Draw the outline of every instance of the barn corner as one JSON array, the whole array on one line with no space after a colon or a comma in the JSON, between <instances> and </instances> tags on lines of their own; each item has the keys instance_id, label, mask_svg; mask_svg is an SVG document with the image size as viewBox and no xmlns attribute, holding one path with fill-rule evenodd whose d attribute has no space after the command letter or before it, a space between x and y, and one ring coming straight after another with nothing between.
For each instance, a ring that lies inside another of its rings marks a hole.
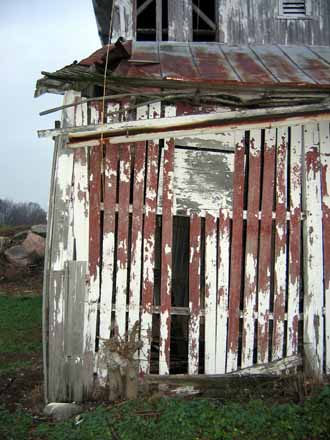
<instances>
[{"instance_id":1,"label":"barn corner","mask_svg":"<svg viewBox=\"0 0 330 440\"><path fill-rule=\"evenodd\" d=\"M330 46L321 39L301 43L297 30L296 45L284 45L274 19L273 41L264 41L261 27L251 36L241 21L243 41L238 41L232 23L239 0L232 2L232 13L225 0L212 13L189 1L168 1L168 23L165 36L161 22L162 1L126 1L112 7L99 0L93 5L105 45L86 59L44 76L37 83L36 96L46 92L64 93L62 112L61 124L52 129L39 131L39 136L53 138L55 143L51 186L43 297L45 401L113 400L136 397L139 392L156 387L172 393L203 393L232 383L244 384L254 377L274 376L299 369L319 380L330 371L330 172L328 168L330 153ZM154 2L156 18L153 41L145 41L149 31L141 17ZM101 19L105 12L113 16L113 36L123 36L110 45ZM294 12L296 29L302 20L313 13L308 0ZM286 24L286 2L279 2L276 18ZM211 29L207 32L195 27L195 14ZM183 23L179 7L191 18Z\"/></svg>"}]
</instances>

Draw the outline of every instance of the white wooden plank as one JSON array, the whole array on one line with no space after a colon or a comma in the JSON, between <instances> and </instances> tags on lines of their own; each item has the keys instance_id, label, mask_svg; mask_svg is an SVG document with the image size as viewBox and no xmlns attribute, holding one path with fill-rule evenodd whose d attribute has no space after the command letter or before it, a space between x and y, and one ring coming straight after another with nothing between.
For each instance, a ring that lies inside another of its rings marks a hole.
<instances>
[{"instance_id":1,"label":"white wooden plank","mask_svg":"<svg viewBox=\"0 0 330 440\"><path fill-rule=\"evenodd\" d=\"M301 235L300 231L301 223L301 183L302 161L302 126L293 126L291 130L290 157L290 213L291 217L290 224L289 254L288 287L287 334L287 356L296 354L298 350L298 328L299 306L299 298L301 282L301 272L300 268L301 264L300 257L301 254L300 249Z\"/></svg>"},{"instance_id":2,"label":"white wooden plank","mask_svg":"<svg viewBox=\"0 0 330 440\"><path fill-rule=\"evenodd\" d=\"M319 133L317 124L308 124L304 126L304 146L305 172L303 178L303 204L306 214L306 219L304 223L304 339L304 347L306 366L306 372L312 374L317 377L321 377L323 369L323 320L322 316L323 300L323 265L322 232L321 189L321 183L319 149Z\"/></svg>"},{"instance_id":3,"label":"white wooden plank","mask_svg":"<svg viewBox=\"0 0 330 440\"><path fill-rule=\"evenodd\" d=\"M221 208L219 219L219 232L218 279L218 288L216 316L216 363L215 374L224 374L226 371L226 355L227 349L226 345L227 339L228 301L229 287L229 274L230 252L230 233L229 210L222 210Z\"/></svg>"},{"instance_id":4,"label":"white wooden plank","mask_svg":"<svg viewBox=\"0 0 330 440\"><path fill-rule=\"evenodd\" d=\"M287 158L288 128L281 128L277 130L277 141L276 180L276 217L275 240L274 284L274 309L273 332L273 339L272 360L277 360L283 357L284 333L284 320L286 297L286 283L287 249L286 242L287 232L286 211L287 189Z\"/></svg>"},{"instance_id":5,"label":"white wooden plank","mask_svg":"<svg viewBox=\"0 0 330 440\"><path fill-rule=\"evenodd\" d=\"M217 225L216 218L207 213L205 223L205 374L214 374L216 370L216 361L215 357L216 353L216 344L215 340L216 336L216 310L217 306L216 302L217 294Z\"/></svg>"}]
</instances>

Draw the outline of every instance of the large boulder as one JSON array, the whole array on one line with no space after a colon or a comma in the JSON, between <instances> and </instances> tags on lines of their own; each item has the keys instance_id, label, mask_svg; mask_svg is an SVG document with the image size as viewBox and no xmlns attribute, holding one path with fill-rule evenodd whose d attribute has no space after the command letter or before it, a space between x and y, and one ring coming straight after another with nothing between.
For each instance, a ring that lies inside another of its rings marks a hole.
<instances>
[{"instance_id":1,"label":"large boulder","mask_svg":"<svg viewBox=\"0 0 330 440\"><path fill-rule=\"evenodd\" d=\"M15 265L24 267L29 265L31 262L29 257L29 253L27 251L22 245L16 245L11 247L4 252L4 254L7 260L11 263Z\"/></svg>"},{"instance_id":2,"label":"large boulder","mask_svg":"<svg viewBox=\"0 0 330 440\"><path fill-rule=\"evenodd\" d=\"M26 238L23 242L22 245L24 248L29 254L29 255L36 254L37 257L42 258L44 257L45 253L45 239L39 235L32 232L29 232Z\"/></svg>"},{"instance_id":3,"label":"large boulder","mask_svg":"<svg viewBox=\"0 0 330 440\"><path fill-rule=\"evenodd\" d=\"M45 239L42 237L32 232L29 232L25 240L20 244L11 247L4 252L6 259L11 263L17 266L22 266L22 267L34 264L39 262L44 257L45 251Z\"/></svg>"},{"instance_id":4,"label":"large boulder","mask_svg":"<svg viewBox=\"0 0 330 440\"><path fill-rule=\"evenodd\" d=\"M34 233L39 235L43 237L46 237L47 233L47 225L41 224L37 225L35 225L31 227L31 231Z\"/></svg>"}]
</instances>

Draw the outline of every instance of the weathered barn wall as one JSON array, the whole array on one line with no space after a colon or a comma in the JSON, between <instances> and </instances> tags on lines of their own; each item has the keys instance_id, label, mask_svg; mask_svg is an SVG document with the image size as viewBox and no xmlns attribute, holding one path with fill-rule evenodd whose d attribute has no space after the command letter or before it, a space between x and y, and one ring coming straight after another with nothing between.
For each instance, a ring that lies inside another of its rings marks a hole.
<instances>
[{"instance_id":1,"label":"weathered barn wall","mask_svg":"<svg viewBox=\"0 0 330 440\"><path fill-rule=\"evenodd\" d=\"M172 139L98 145L68 150L64 136L57 138L53 199L50 208L49 254L45 282L45 329L48 400L79 400L95 396L95 391L107 385L116 360L106 347L113 328L117 328L118 336L124 339L136 321L140 322L142 347L136 358L141 373L172 374L176 372L215 374L229 373L292 356L304 350L310 371L319 376L330 369L329 342L329 284L327 244L330 230L328 215L329 181L328 158L330 151L329 121L305 124L303 120L293 126L233 131L209 136L196 136L187 149L187 137L176 142ZM63 123L77 125L100 122L100 104L92 104L88 107L84 104L66 111ZM155 104L138 108L137 119L160 117L162 111ZM187 274L187 297L178 304L178 287ZM162 109L165 116L180 115L180 107L169 106ZM170 340L178 335L182 339L179 356ZM175 229L178 224L187 238L179 243ZM76 95L68 93L67 99L77 99ZM114 105L110 103L107 108L113 111Z\"/></svg>"},{"instance_id":2,"label":"weathered barn wall","mask_svg":"<svg viewBox=\"0 0 330 440\"><path fill-rule=\"evenodd\" d=\"M306 0L306 16L291 17L281 14L280 0L215 0L215 17L209 17L212 21L210 28L215 29L216 41L232 44L276 44L313 45L330 45L330 4L328 0ZM193 0L168 0L168 41L193 41ZM132 19L136 13L135 0L125 0L125 2L120 1L115 7L115 13L113 21L113 41L120 36L127 38L136 37L136 18ZM162 29L161 14L157 14L155 38L161 41L162 37L161 27ZM157 4L157 11L161 10L161 1L154 0ZM103 11L106 6L106 0L104 0ZM103 30L108 34L108 29ZM200 21L204 20L201 15Z\"/></svg>"}]
</instances>

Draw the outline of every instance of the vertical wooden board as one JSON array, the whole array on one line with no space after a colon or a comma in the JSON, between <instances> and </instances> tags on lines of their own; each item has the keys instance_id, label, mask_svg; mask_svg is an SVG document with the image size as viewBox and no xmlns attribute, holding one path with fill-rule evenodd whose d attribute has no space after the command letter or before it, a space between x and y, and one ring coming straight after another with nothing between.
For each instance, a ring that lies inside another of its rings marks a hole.
<instances>
[{"instance_id":1,"label":"vertical wooden board","mask_svg":"<svg viewBox=\"0 0 330 440\"><path fill-rule=\"evenodd\" d=\"M79 402L88 397L93 385L93 364L90 360L90 355L85 356L84 349L84 329L83 325L85 312L85 306L87 294L86 282L87 266L87 262L73 261L67 262L65 274L65 284L68 290L65 321L65 331L64 346L66 365L63 380L66 384L67 390L67 399Z\"/></svg>"},{"instance_id":2,"label":"vertical wooden board","mask_svg":"<svg viewBox=\"0 0 330 440\"><path fill-rule=\"evenodd\" d=\"M259 221L260 185L261 163L261 130L250 130L249 161L248 194L247 219L246 243L245 258L245 273L244 296L243 324L242 341L242 368L246 368L253 365L253 354L255 331L255 322L254 313L256 308L257 286L257 280L258 276L257 272L258 250Z\"/></svg>"},{"instance_id":3,"label":"vertical wooden board","mask_svg":"<svg viewBox=\"0 0 330 440\"><path fill-rule=\"evenodd\" d=\"M287 259L286 257L287 247L286 243L287 239L287 213L286 209L287 201L287 161L288 139L288 128L282 128L277 130L277 149L276 172L276 218L275 241L274 281L274 295L273 318L273 333L272 356L272 360L278 360L283 356L284 344L284 325L286 297L286 265Z\"/></svg>"},{"instance_id":4,"label":"vertical wooden board","mask_svg":"<svg viewBox=\"0 0 330 440\"><path fill-rule=\"evenodd\" d=\"M168 41L192 41L192 0L182 0L179 2L169 2L168 7Z\"/></svg>"},{"instance_id":5,"label":"vertical wooden board","mask_svg":"<svg viewBox=\"0 0 330 440\"><path fill-rule=\"evenodd\" d=\"M218 283L217 306L216 333L216 374L223 374L226 372L227 332L228 310L229 278L230 248L230 224L229 211L220 208L219 221L218 255Z\"/></svg>"},{"instance_id":6,"label":"vertical wooden board","mask_svg":"<svg viewBox=\"0 0 330 440\"><path fill-rule=\"evenodd\" d=\"M142 266L142 243L143 239L142 235L143 219L144 185L145 179L145 168L146 146L146 142L139 142L135 144L134 180L133 193L132 235L131 244L131 260L130 281L129 304L128 329L131 330L136 322L139 321L140 311L141 272Z\"/></svg>"},{"instance_id":7,"label":"vertical wooden board","mask_svg":"<svg viewBox=\"0 0 330 440\"><path fill-rule=\"evenodd\" d=\"M59 143L61 145L57 159L57 163L55 175L55 196L53 224L53 231L51 255L51 270L63 270L65 262L73 258L73 241L71 225L72 215L72 208L71 204L72 196L72 185L73 163L73 152L62 149L65 143L64 139L60 136Z\"/></svg>"},{"instance_id":8,"label":"vertical wooden board","mask_svg":"<svg viewBox=\"0 0 330 440\"><path fill-rule=\"evenodd\" d=\"M272 235L272 217L274 193L274 186L276 142L276 129L265 129L263 175L262 202L261 211L260 235L259 242L259 262L258 285L258 353L257 359L259 363L268 363L269 334L269 317L271 277L271 257Z\"/></svg>"},{"instance_id":9,"label":"vertical wooden board","mask_svg":"<svg viewBox=\"0 0 330 440\"><path fill-rule=\"evenodd\" d=\"M141 332L141 340L143 345L140 354L140 368L142 373L146 373L149 371L151 339L152 335L152 314L153 298L154 276L155 254L155 237L156 219L157 197L158 163L158 143L148 141L147 162L146 190L145 199L145 209L143 243L143 269L142 292Z\"/></svg>"},{"instance_id":10,"label":"vertical wooden board","mask_svg":"<svg viewBox=\"0 0 330 440\"><path fill-rule=\"evenodd\" d=\"M201 243L201 222L200 217L193 213L190 219L190 246L189 269L189 308L190 312L189 327L188 358L188 374L198 374L199 362L199 345L200 323L200 279L201 257L200 249Z\"/></svg>"},{"instance_id":11,"label":"vertical wooden board","mask_svg":"<svg viewBox=\"0 0 330 440\"><path fill-rule=\"evenodd\" d=\"M107 362L104 351L104 340L109 339L111 328L111 320L113 293L114 267L115 263L114 259L115 251L116 210L117 178L118 152L119 146L106 143L105 147L104 170L104 203L103 232L102 280L101 282L99 324L99 334L98 371L98 377L101 385L106 383L108 371L107 370Z\"/></svg>"},{"instance_id":12,"label":"vertical wooden board","mask_svg":"<svg viewBox=\"0 0 330 440\"><path fill-rule=\"evenodd\" d=\"M205 220L205 374L215 374L216 362L216 309L217 287L217 218L207 212Z\"/></svg>"},{"instance_id":13,"label":"vertical wooden board","mask_svg":"<svg viewBox=\"0 0 330 440\"><path fill-rule=\"evenodd\" d=\"M115 314L116 324L118 328L118 333L120 337L124 337L126 332L126 308L127 300L128 254L129 215L130 180L131 166L131 148L129 144L122 144L120 147L120 160L119 167L120 171L119 180L119 198L118 221L117 252L117 264Z\"/></svg>"},{"instance_id":14,"label":"vertical wooden board","mask_svg":"<svg viewBox=\"0 0 330 440\"><path fill-rule=\"evenodd\" d=\"M232 231L231 254L230 281L229 303L228 340L227 364L226 368L228 373L237 369L238 349L239 326L240 310L241 277L242 273L243 235L243 208L244 186L244 178L245 166L244 161L245 155L244 132L237 132L235 136L235 155L233 201L233 224Z\"/></svg>"},{"instance_id":15,"label":"vertical wooden board","mask_svg":"<svg viewBox=\"0 0 330 440\"><path fill-rule=\"evenodd\" d=\"M104 172L104 211L103 234L103 258L102 279L100 303L100 338L108 339L110 336L111 316L113 292L114 267L115 241L116 217L117 172L119 150L119 146L107 143L105 149Z\"/></svg>"},{"instance_id":16,"label":"vertical wooden board","mask_svg":"<svg viewBox=\"0 0 330 440\"><path fill-rule=\"evenodd\" d=\"M165 141L164 150L164 163L163 186L162 232L162 250L161 273L161 295L160 318L160 343L159 366L159 374L169 374L170 362L170 345L171 317L170 313L171 307L172 261L172 248L173 226L173 195L174 139Z\"/></svg>"},{"instance_id":17,"label":"vertical wooden board","mask_svg":"<svg viewBox=\"0 0 330 440\"><path fill-rule=\"evenodd\" d=\"M97 312L97 308L100 292L100 221L101 199L101 177L102 155L101 145L90 148L90 166L89 189L90 198L89 213L89 272L90 282L88 304L85 315L85 352L94 352L95 347Z\"/></svg>"},{"instance_id":18,"label":"vertical wooden board","mask_svg":"<svg viewBox=\"0 0 330 440\"><path fill-rule=\"evenodd\" d=\"M77 260L88 261L88 247L89 225L89 202L88 179L88 152L87 148L79 148L74 150L74 160L73 183L73 234L75 242L75 252Z\"/></svg>"},{"instance_id":19,"label":"vertical wooden board","mask_svg":"<svg viewBox=\"0 0 330 440\"><path fill-rule=\"evenodd\" d=\"M317 124L306 124L304 127L304 150L305 172L303 178L303 206L306 213L306 218L303 229L304 235L304 349L307 373L310 373L317 377L321 377L323 370L323 318L322 314L323 302L323 260L322 237L322 219L321 196L321 176L319 146L319 133Z\"/></svg>"},{"instance_id":20,"label":"vertical wooden board","mask_svg":"<svg viewBox=\"0 0 330 440\"><path fill-rule=\"evenodd\" d=\"M63 380L65 364L64 347L65 316L66 298L66 293L64 279L64 271L52 271L50 275L50 290L52 294L49 303L49 313L51 317L49 327L49 364L48 387L48 396L50 402L63 401L66 399L66 382Z\"/></svg>"},{"instance_id":21,"label":"vertical wooden board","mask_svg":"<svg viewBox=\"0 0 330 440\"><path fill-rule=\"evenodd\" d=\"M298 334L299 312L299 300L301 281L301 197L302 151L302 127L301 125L291 127L290 158L290 225L289 246L288 289L287 334L287 356L297 354L298 350Z\"/></svg>"},{"instance_id":22,"label":"vertical wooden board","mask_svg":"<svg viewBox=\"0 0 330 440\"><path fill-rule=\"evenodd\" d=\"M324 278L325 302L325 351L326 357L325 364L326 374L330 374L330 144L329 121L319 123L320 133L320 147L321 159L322 209L323 217L322 215L323 229L323 244Z\"/></svg>"}]
</instances>

